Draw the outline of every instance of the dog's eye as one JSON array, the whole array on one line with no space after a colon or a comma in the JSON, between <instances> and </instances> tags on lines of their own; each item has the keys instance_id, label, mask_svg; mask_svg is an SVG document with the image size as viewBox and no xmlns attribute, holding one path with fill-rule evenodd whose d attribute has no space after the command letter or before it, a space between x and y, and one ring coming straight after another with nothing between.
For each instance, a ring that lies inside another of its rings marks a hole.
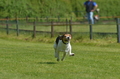
<instances>
[{"instance_id":1,"label":"dog's eye","mask_svg":"<svg viewBox=\"0 0 120 79\"><path fill-rule=\"evenodd\" d=\"M65 38L67 36L62 36Z\"/></svg>"}]
</instances>

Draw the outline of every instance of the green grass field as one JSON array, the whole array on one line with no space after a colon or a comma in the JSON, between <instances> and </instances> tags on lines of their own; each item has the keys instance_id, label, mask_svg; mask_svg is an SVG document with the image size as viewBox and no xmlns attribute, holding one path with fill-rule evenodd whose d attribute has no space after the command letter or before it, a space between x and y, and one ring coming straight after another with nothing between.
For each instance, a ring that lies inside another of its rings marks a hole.
<instances>
[{"instance_id":1,"label":"green grass field","mask_svg":"<svg viewBox=\"0 0 120 79\"><path fill-rule=\"evenodd\" d=\"M55 58L54 57L53 43L36 42L32 42L20 41L2 38L0 38L0 79L120 79L120 74L119 76L120 70L120 45L116 43L97 43L101 41L95 41L97 42L96 44L94 40L91 40L91 43L73 43L71 40L72 45L73 53L74 51L75 55L74 57L66 56L66 57L64 61L57 62Z\"/></svg>"}]
</instances>

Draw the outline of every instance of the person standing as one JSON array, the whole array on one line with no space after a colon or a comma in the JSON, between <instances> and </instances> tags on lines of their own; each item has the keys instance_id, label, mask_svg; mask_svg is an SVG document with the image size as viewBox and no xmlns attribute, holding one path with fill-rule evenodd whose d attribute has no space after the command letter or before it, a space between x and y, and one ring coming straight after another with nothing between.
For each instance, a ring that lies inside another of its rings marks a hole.
<instances>
[{"instance_id":1,"label":"person standing","mask_svg":"<svg viewBox=\"0 0 120 79\"><path fill-rule=\"evenodd\" d=\"M95 11L98 6L97 3L91 0L89 0L85 2L84 1L84 5L86 9L88 20L90 24L94 24L93 12Z\"/></svg>"}]
</instances>

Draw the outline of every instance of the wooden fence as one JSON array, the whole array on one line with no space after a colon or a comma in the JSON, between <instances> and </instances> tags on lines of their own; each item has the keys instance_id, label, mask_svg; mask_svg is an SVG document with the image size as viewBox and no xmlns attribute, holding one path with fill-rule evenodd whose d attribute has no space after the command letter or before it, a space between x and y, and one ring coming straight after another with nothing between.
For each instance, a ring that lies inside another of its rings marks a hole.
<instances>
[{"instance_id":1,"label":"wooden fence","mask_svg":"<svg viewBox=\"0 0 120 79\"><path fill-rule=\"evenodd\" d=\"M63 23L59 22L52 22L54 21L44 23L45 26L50 26L51 27L51 31L49 32L51 35L51 37L54 37L54 33L55 35L54 30L54 26L66 26L66 32L63 33L68 33L72 34L74 32L72 31L73 25L82 25L80 23L76 22L72 22L72 20L69 20L69 22L66 18L66 22L61 22ZM117 42L120 43L120 19L118 18L116 18L117 34L116 32L117 36ZM26 31L32 31L33 33L33 38L37 37L36 36L36 25L37 23L35 19L34 22L30 22L33 24L33 30L23 30ZM13 30L16 30L16 35L19 36L20 29L19 28L19 22L17 18L14 23L16 25L16 29ZM92 29L94 29L91 27L95 25L90 24L86 24L89 25L89 38L92 39L93 39L93 33ZM1 29L6 29L6 32L9 36L9 32L11 28L9 28L9 21L10 20L6 19L6 24L5 22L6 27ZM69 26L69 31L68 29Z\"/></svg>"}]
</instances>

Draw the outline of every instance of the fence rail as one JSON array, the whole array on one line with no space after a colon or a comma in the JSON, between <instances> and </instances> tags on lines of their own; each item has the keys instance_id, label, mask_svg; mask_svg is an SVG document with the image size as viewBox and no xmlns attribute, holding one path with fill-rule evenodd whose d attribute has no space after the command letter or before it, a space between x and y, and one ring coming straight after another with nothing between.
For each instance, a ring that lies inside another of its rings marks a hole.
<instances>
[{"instance_id":1,"label":"fence rail","mask_svg":"<svg viewBox=\"0 0 120 79\"><path fill-rule=\"evenodd\" d=\"M28 20L25 22L21 22L21 24L17 18L15 20L10 22L9 18L8 20L7 18L5 23L5 21L1 23L0 24L2 26L7 26L5 27L0 27L0 29L6 29L6 33L9 35L10 30L16 30L16 35L19 36L20 31L26 31L33 32L33 35L32 35L34 39L36 36L36 32L46 33L50 33L52 38L53 37L54 37L55 32L56 33L54 29L55 26L66 26L66 31L62 32L58 32L61 33L68 33L73 34L74 33L73 28L75 25L88 25L89 27L89 38L92 39L93 39L93 26L94 26L97 24L93 25L89 24L85 21L86 22L72 22L72 20L65 19L67 20L64 22L53 22L55 21L47 22L39 22L35 20L32 22L28 22ZM114 25L116 25L117 29L116 28L117 32L114 34L117 34L117 42L120 43L120 19L118 18L116 18L115 21L116 21ZM32 30L20 29L19 25L20 26L22 23L24 26L24 23L28 23L28 24L33 26L33 29ZM49 26L50 27L50 31L37 31L37 27L35 27L39 25L40 26ZM16 28L11 28L10 25L13 24L14 24Z\"/></svg>"}]
</instances>

